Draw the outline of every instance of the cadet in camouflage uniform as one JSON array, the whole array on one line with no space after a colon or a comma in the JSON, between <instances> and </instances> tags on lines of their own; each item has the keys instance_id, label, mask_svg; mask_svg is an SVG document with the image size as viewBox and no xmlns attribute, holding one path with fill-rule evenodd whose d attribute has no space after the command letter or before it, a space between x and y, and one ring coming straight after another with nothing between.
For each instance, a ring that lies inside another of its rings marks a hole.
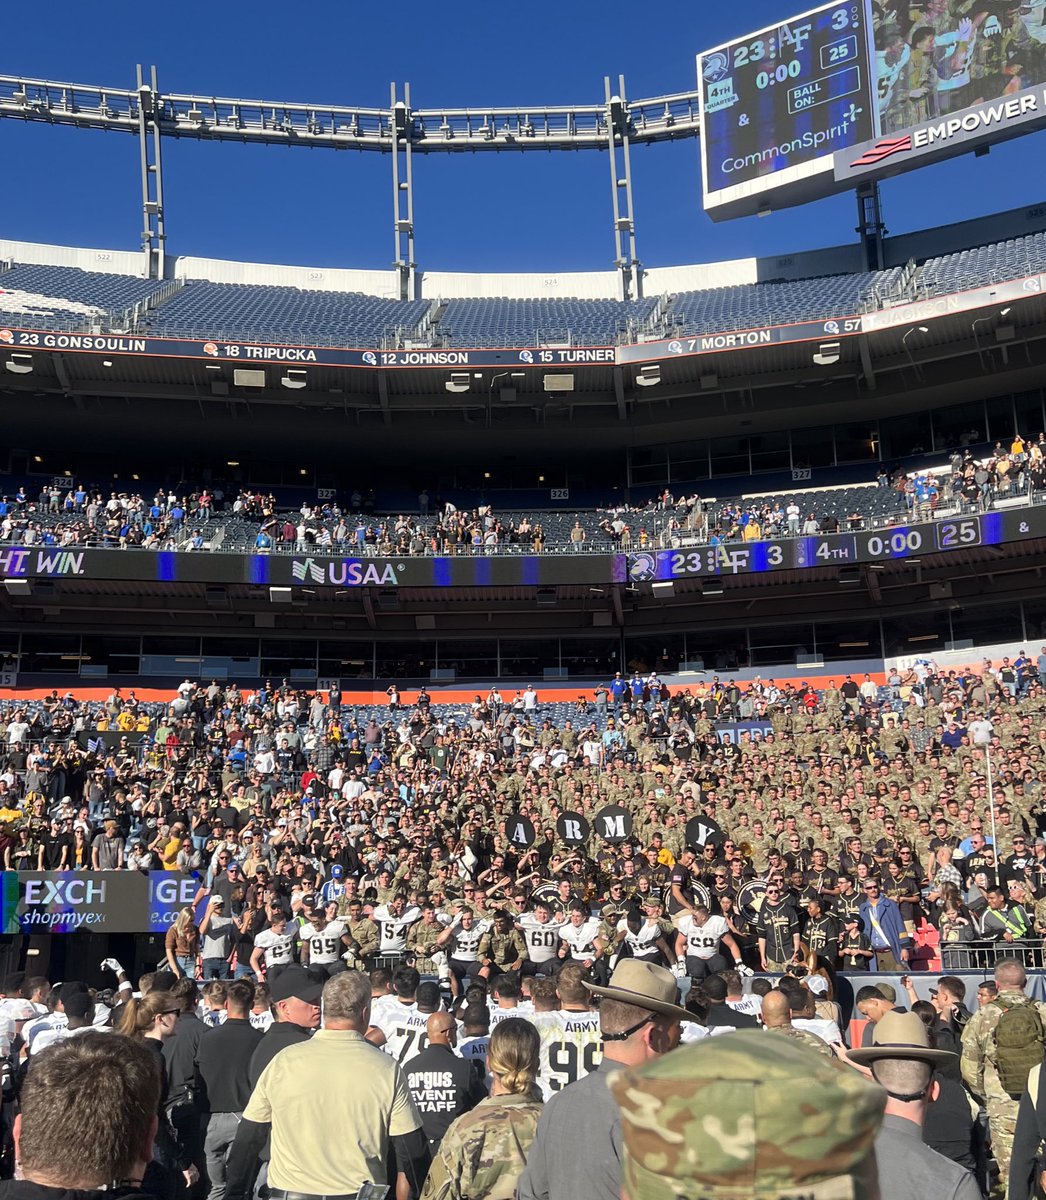
<instances>
[{"instance_id":1,"label":"cadet in camouflage uniform","mask_svg":"<svg viewBox=\"0 0 1046 1200\"><path fill-rule=\"evenodd\" d=\"M995 979L999 989L996 1001L983 1006L970 1018L963 1030L962 1041L961 1069L963 1080L975 1097L985 1105L988 1117L993 1154L999 1167L1001 1186L1006 1187L1020 1098L1009 1095L1002 1087L996 1067L996 1048L993 1035L1005 1008L1026 1004L1035 1004L1046 1026L1046 1004L1031 1000L1023 991L1026 984L1026 973L1021 963L1014 959L998 959L995 969Z\"/></svg>"},{"instance_id":2,"label":"cadet in camouflage uniform","mask_svg":"<svg viewBox=\"0 0 1046 1200\"><path fill-rule=\"evenodd\" d=\"M820 1054L834 1059L833 1051L823 1039L808 1031L796 1028L791 1022L791 1002L789 997L784 991L774 988L763 997L761 1007L763 1024L767 1031L793 1040Z\"/></svg>"},{"instance_id":3,"label":"cadet in camouflage uniform","mask_svg":"<svg viewBox=\"0 0 1046 1200\"><path fill-rule=\"evenodd\" d=\"M348 905L348 915L345 922L348 936L350 940L349 948L352 952L356 965L361 969L367 969L366 965L379 948L380 938L378 927L371 919L363 915L362 900L355 899Z\"/></svg>"},{"instance_id":4,"label":"cadet in camouflage uniform","mask_svg":"<svg viewBox=\"0 0 1046 1200\"><path fill-rule=\"evenodd\" d=\"M885 1093L855 1072L788 1039L771 1037L760 1031L741 1030L727 1037L706 1039L682 1047L639 1068L622 1070L613 1076L609 1085L622 1111L624 1193L634 1200L713 1200L718 1197L764 1200L801 1196L806 1200L845 1196L857 1200L876 1200L879 1196L873 1145L883 1117Z\"/></svg>"},{"instance_id":5,"label":"cadet in camouflage uniform","mask_svg":"<svg viewBox=\"0 0 1046 1200\"><path fill-rule=\"evenodd\" d=\"M496 1026L489 1041L488 1066L494 1081L491 1095L466 1114L456 1119L445 1134L422 1191L420 1200L515 1200L517 1185L534 1139L542 1105L539 1093L535 1090L539 1061L540 1039L536 1027L521 1018L508 1018Z\"/></svg>"},{"instance_id":6,"label":"cadet in camouflage uniform","mask_svg":"<svg viewBox=\"0 0 1046 1200\"><path fill-rule=\"evenodd\" d=\"M526 944L522 935L514 926L510 916L502 910L497 910L494 915L492 928L483 935L478 948L478 955L483 966L480 974L485 977L509 971L520 971L528 956Z\"/></svg>"},{"instance_id":7,"label":"cadet in camouflage uniform","mask_svg":"<svg viewBox=\"0 0 1046 1200\"><path fill-rule=\"evenodd\" d=\"M434 975L438 973L437 965L431 956L435 948L436 939L443 933L445 926L435 917L435 906L430 900L421 904L422 916L408 931L405 941L406 950L414 955L414 966L422 974Z\"/></svg>"}]
</instances>

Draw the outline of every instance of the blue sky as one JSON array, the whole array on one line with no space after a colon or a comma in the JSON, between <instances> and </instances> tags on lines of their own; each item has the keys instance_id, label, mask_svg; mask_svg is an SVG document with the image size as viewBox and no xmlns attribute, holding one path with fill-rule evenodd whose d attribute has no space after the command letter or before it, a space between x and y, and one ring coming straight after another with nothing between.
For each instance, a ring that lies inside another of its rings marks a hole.
<instances>
[{"instance_id":1,"label":"blue sky","mask_svg":"<svg viewBox=\"0 0 1046 1200\"><path fill-rule=\"evenodd\" d=\"M765 0L727 5L662 0L651 10L620 0L533 0L525 6L470 1L414 7L346 2L291 5L260 0L186 7L54 0L48 5L22 5L0 51L0 73L131 88L136 61L157 64L161 89L221 96L386 106L391 81L410 81L415 106L601 103L604 75L624 74L630 97L646 97L695 87L695 53L803 10L804 6ZM298 264L386 268L392 259L390 162L388 156L169 142L164 150L169 252ZM416 251L419 265L430 270L608 270L613 257L608 166L604 153L581 153L416 157L415 178ZM127 136L48 127L0 120L0 151L7 169L0 207L0 237L85 246L136 249L141 218L136 139ZM696 141L635 148L633 166L639 256L652 266L781 253L853 240L856 208L849 194L770 216L715 224L702 211ZM996 148L982 160L968 156L885 183L886 225L896 234L1039 201L1046 191L1045 133L1038 133Z\"/></svg>"}]
</instances>

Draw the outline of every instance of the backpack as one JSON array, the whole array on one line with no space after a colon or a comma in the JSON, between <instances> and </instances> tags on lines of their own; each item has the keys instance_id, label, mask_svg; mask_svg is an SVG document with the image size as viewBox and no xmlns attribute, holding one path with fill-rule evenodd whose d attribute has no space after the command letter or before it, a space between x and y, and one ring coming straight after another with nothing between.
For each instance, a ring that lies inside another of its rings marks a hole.
<instances>
[{"instance_id":1,"label":"backpack","mask_svg":"<svg viewBox=\"0 0 1046 1200\"><path fill-rule=\"evenodd\" d=\"M1019 1098L1027 1091L1029 1071L1042 1064L1046 1053L1046 1030L1035 1003L1031 1002L1009 1006L997 999L994 1003L1002 1012L993 1033L996 1070L1003 1090L1013 1098Z\"/></svg>"}]
</instances>

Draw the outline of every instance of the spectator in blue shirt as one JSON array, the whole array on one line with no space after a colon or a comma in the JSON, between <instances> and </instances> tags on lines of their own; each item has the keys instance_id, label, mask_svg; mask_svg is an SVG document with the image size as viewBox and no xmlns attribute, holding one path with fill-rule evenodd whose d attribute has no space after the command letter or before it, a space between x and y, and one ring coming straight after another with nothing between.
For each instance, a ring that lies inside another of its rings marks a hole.
<instances>
[{"instance_id":1,"label":"spectator in blue shirt","mask_svg":"<svg viewBox=\"0 0 1046 1200\"><path fill-rule=\"evenodd\" d=\"M868 937L876 957L876 965L880 971L898 971L903 969L902 964L908 961L910 952L910 940L897 904L890 898L882 895L878 883L870 878L863 884L864 896L859 907L859 914L863 930Z\"/></svg>"},{"instance_id":2,"label":"spectator in blue shirt","mask_svg":"<svg viewBox=\"0 0 1046 1200\"><path fill-rule=\"evenodd\" d=\"M962 744L962 740L966 733L965 728L959 725L952 719L947 728L941 737L941 742L942 746L956 750Z\"/></svg>"}]
</instances>

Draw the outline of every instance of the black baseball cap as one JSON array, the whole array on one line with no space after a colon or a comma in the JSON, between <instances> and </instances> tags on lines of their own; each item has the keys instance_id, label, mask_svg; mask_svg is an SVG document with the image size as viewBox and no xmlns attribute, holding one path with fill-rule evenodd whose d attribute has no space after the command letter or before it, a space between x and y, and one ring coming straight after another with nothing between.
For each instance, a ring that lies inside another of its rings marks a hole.
<instances>
[{"instance_id":1,"label":"black baseball cap","mask_svg":"<svg viewBox=\"0 0 1046 1200\"><path fill-rule=\"evenodd\" d=\"M278 975L271 979L269 986L271 999L277 1001L296 998L306 1003L315 1004L319 1002L327 977L324 972L316 968L292 964L285 967Z\"/></svg>"}]
</instances>

